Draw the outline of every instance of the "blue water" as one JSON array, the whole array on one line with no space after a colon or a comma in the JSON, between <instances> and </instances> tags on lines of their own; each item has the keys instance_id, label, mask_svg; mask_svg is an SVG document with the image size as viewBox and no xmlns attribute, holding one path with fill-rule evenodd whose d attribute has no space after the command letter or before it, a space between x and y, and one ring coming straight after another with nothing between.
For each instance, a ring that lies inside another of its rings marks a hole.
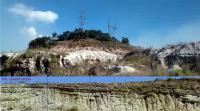
<instances>
[{"instance_id":1,"label":"blue water","mask_svg":"<svg viewBox=\"0 0 200 111\"><path fill-rule=\"evenodd\" d=\"M7 84L24 83L28 84L39 83L90 83L96 82L101 83L111 83L118 82L116 83L131 82L138 82L153 81L157 79L161 80L165 80L169 78L177 79L186 78L200 78L200 76L55 76L48 76L50 77L44 76L34 76L30 77L26 76L4 76L0 77L0 84Z\"/></svg>"}]
</instances>

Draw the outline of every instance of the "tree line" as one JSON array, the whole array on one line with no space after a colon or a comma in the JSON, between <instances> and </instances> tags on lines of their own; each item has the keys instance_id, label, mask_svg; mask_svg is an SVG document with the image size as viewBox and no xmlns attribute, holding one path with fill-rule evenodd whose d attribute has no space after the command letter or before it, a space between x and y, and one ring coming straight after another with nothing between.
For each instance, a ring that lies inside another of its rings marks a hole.
<instances>
[{"instance_id":1,"label":"tree line","mask_svg":"<svg viewBox=\"0 0 200 111\"><path fill-rule=\"evenodd\" d=\"M30 48L41 48L39 47L47 48L53 45L55 45L55 41L60 41L73 40L77 40L89 38L101 41L113 41L120 42L125 44L129 44L129 39L126 37L122 37L122 40L120 41L114 37L112 37L109 33L105 33L100 30L84 30L80 28L79 28L72 31L66 31L61 34L58 35L56 32L53 33L51 37L43 36L45 37L39 37L31 41L30 40L29 47Z\"/></svg>"}]
</instances>

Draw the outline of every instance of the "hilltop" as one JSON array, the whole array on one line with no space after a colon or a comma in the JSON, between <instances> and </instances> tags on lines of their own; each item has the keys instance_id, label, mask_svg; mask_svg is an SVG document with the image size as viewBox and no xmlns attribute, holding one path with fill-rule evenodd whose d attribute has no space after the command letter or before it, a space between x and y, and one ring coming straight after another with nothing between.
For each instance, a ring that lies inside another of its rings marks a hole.
<instances>
[{"instance_id":1,"label":"hilltop","mask_svg":"<svg viewBox=\"0 0 200 111\"><path fill-rule=\"evenodd\" d=\"M62 52L66 52L64 51L70 48L80 48L87 47L100 48L104 48L108 50L115 49L123 49L130 50L134 48L133 46L129 45L129 41L128 38L124 37L123 36L121 41L120 41L114 37L107 33L105 33L99 30L90 30L76 29L73 31L66 31L59 35L58 34L54 32L51 37L45 37L47 36L37 38L29 42L29 49L36 49L47 48L51 49L52 48L56 49L61 48L64 48L64 50L62 51L62 49L60 51ZM55 49L54 51L56 51Z\"/></svg>"}]
</instances>

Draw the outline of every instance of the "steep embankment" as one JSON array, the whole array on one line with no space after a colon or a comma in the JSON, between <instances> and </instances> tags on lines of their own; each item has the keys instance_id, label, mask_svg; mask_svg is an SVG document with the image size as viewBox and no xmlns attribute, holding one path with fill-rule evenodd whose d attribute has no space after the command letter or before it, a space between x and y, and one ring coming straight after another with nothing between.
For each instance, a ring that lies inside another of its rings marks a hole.
<instances>
[{"instance_id":1,"label":"steep embankment","mask_svg":"<svg viewBox=\"0 0 200 111\"><path fill-rule=\"evenodd\" d=\"M142 83L134 83L112 84L99 84L95 83L89 84L76 84L54 85L53 84L46 86L48 85L1 85L0 108L5 111L8 110L19 110L42 111L97 111L200 111L200 80L176 80L178 81L171 80L168 81L161 81Z\"/></svg>"}]
</instances>

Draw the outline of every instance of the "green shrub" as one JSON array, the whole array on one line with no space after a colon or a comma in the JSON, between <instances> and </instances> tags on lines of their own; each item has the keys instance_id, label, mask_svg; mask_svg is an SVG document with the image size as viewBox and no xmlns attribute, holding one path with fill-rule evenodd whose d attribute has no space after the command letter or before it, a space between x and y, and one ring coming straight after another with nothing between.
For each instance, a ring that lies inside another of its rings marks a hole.
<instances>
[{"instance_id":1,"label":"green shrub","mask_svg":"<svg viewBox=\"0 0 200 111\"><path fill-rule=\"evenodd\" d=\"M54 45L55 45L55 42L50 39L52 38L48 37L41 37L37 38L33 40L29 43L29 49L34 48L41 48L39 47L45 48L49 48Z\"/></svg>"}]
</instances>

